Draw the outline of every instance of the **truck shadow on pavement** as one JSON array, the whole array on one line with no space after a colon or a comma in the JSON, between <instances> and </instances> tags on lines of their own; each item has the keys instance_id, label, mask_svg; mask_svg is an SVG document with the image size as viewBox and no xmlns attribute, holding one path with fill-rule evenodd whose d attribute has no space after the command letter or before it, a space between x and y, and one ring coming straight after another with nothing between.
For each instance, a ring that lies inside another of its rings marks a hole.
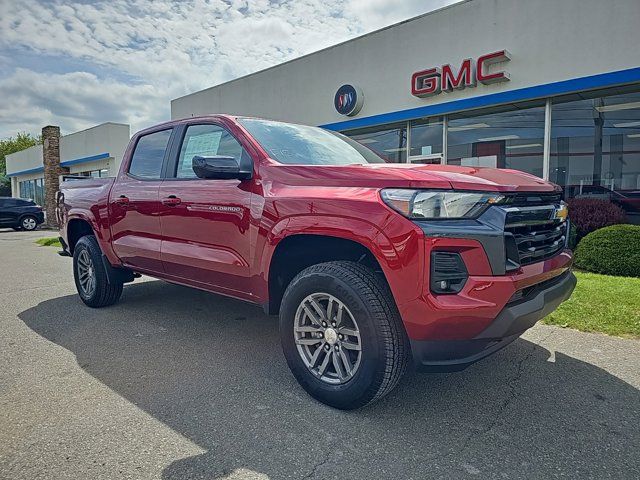
<instances>
[{"instance_id":1,"label":"truck shadow on pavement","mask_svg":"<svg viewBox=\"0 0 640 480\"><path fill-rule=\"evenodd\" d=\"M554 362L547 350L521 339L497 354L460 373L441 375L408 374L396 390L378 403L355 412L340 412L318 403L304 393L289 372L281 352L276 318L265 316L258 307L211 294L152 280L127 286L120 304L96 311L83 306L75 294L46 301L18 315L27 326L40 335L74 353L81 368L120 395L203 448L207 453L175 461L164 470L164 479L223 478L238 469L245 469L275 478L441 478L445 477L514 478L519 477L638 478L640 391L598 367L556 352Z\"/></svg>"}]
</instances>

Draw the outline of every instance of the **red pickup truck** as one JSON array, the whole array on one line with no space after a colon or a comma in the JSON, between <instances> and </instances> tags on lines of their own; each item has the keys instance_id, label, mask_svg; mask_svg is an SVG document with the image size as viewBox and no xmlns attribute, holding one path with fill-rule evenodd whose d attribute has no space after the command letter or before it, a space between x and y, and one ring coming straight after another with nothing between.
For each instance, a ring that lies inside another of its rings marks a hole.
<instances>
[{"instance_id":1,"label":"red pickup truck","mask_svg":"<svg viewBox=\"0 0 640 480\"><path fill-rule=\"evenodd\" d=\"M64 182L58 195L58 216L63 254L73 256L75 282L81 300L91 307L103 307L118 301L125 284L142 274L260 304L268 314L278 314L283 353L296 379L316 399L340 409L358 408L383 396L395 386L410 363L425 371L457 371L507 345L570 296L577 281L571 271L572 256L566 245L568 226L567 213L559 187L528 174L513 170L435 165L387 164L371 150L345 136L318 128L251 118L218 115L168 122L134 134L116 178Z\"/></svg>"}]
</instances>

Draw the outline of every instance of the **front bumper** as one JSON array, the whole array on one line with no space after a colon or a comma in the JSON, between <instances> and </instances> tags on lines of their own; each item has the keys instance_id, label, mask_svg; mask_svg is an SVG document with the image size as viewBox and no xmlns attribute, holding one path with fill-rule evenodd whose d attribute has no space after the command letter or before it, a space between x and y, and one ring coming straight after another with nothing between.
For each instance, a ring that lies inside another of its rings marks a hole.
<instances>
[{"instance_id":1,"label":"front bumper","mask_svg":"<svg viewBox=\"0 0 640 480\"><path fill-rule=\"evenodd\" d=\"M472 339L464 340L410 340L415 365L418 370L432 372L445 372L462 370L477 361L501 349L516 339L526 330L556 309L560 304L571 296L577 281L574 274L568 270L560 275L530 287L522 298L508 303L491 323Z\"/></svg>"}]
</instances>

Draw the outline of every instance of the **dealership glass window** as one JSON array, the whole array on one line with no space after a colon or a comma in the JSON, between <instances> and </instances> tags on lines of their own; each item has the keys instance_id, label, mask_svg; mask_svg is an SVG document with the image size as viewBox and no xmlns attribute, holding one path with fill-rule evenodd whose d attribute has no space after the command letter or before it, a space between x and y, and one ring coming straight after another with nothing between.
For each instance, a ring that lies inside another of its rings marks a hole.
<instances>
[{"instance_id":1,"label":"dealership glass window","mask_svg":"<svg viewBox=\"0 0 640 480\"><path fill-rule=\"evenodd\" d=\"M541 177L543 176L545 109L544 101L533 103L507 105L490 111L483 111L473 115L468 112L449 116L447 130L447 164L471 166L484 166L516 169Z\"/></svg>"},{"instance_id":2,"label":"dealership glass window","mask_svg":"<svg viewBox=\"0 0 640 480\"><path fill-rule=\"evenodd\" d=\"M108 177L108 169L100 169L99 170L95 170L85 171L72 174L75 176L83 176L95 178L99 178Z\"/></svg>"},{"instance_id":3,"label":"dealership glass window","mask_svg":"<svg viewBox=\"0 0 640 480\"><path fill-rule=\"evenodd\" d=\"M402 163L407 161L407 123L396 125L348 131L343 133L373 151L389 163Z\"/></svg>"},{"instance_id":4,"label":"dealership glass window","mask_svg":"<svg viewBox=\"0 0 640 480\"><path fill-rule=\"evenodd\" d=\"M20 198L26 199L30 199L34 200L37 204L42 205L44 204L44 178L38 178L19 182L19 194Z\"/></svg>"},{"instance_id":5,"label":"dealership glass window","mask_svg":"<svg viewBox=\"0 0 640 480\"><path fill-rule=\"evenodd\" d=\"M640 213L640 92L617 89L606 95L595 93L584 93L553 100L550 155L550 180L564 187L566 198L581 197L608 199L617 203L629 214Z\"/></svg>"},{"instance_id":6,"label":"dealership glass window","mask_svg":"<svg viewBox=\"0 0 640 480\"><path fill-rule=\"evenodd\" d=\"M44 178L40 178L35 180L34 190L35 190L34 194L34 198L33 198L36 203L40 205L44 205L45 201L44 182Z\"/></svg>"},{"instance_id":7,"label":"dealership glass window","mask_svg":"<svg viewBox=\"0 0 640 480\"><path fill-rule=\"evenodd\" d=\"M443 122L441 117L435 117L433 118L421 119L410 122L409 142L410 144L410 162L415 163L441 163L443 148Z\"/></svg>"}]
</instances>

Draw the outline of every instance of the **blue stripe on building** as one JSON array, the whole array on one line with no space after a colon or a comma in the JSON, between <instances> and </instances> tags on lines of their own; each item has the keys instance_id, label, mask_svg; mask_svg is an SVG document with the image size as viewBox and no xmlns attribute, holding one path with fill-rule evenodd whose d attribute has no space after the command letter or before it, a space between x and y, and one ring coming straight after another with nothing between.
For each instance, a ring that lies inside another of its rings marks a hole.
<instances>
[{"instance_id":1,"label":"blue stripe on building","mask_svg":"<svg viewBox=\"0 0 640 480\"><path fill-rule=\"evenodd\" d=\"M96 155L60 162L61 167L65 167L77 164L89 162L107 158L111 157L109 153L101 153Z\"/></svg>"},{"instance_id":2,"label":"blue stripe on building","mask_svg":"<svg viewBox=\"0 0 640 480\"><path fill-rule=\"evenodd\" d=\"M84 157L79 158L61 162L60 165L63 167L67 167L73 165L104 159L109 158L110 154L106 152L95 155ZM45 171L44 170L44 166L34 168L6 174L9 177L31 174Z\"/></svg>"},{"instance_id":3,"label":"blue stripe on building","mask_svg":"<svg viewBox=\"0 0 640 480\"><path fill-rule=\"evenodd\" d=\"M640 81L640 67L630 69L584 77L492 94L485 95L393 112L339 122L321 125L321 127L332 130L346 130L411 120L412 119L446 114L455 112L516 102L537 99L583 91L629 84Z\"/></svg>"},{"instance_id":4,"label":"blue stripe on building","mask_svg":"<svg viewBox=\"0 0 640 480\"><path fill-rule=\"evenodd\" d=\"M42 172L44 171L44 167L43 166L30 169L11 173L7 173L6 177L10 177L29 174L35 173Z\"/></svg>"}]
</instances>

